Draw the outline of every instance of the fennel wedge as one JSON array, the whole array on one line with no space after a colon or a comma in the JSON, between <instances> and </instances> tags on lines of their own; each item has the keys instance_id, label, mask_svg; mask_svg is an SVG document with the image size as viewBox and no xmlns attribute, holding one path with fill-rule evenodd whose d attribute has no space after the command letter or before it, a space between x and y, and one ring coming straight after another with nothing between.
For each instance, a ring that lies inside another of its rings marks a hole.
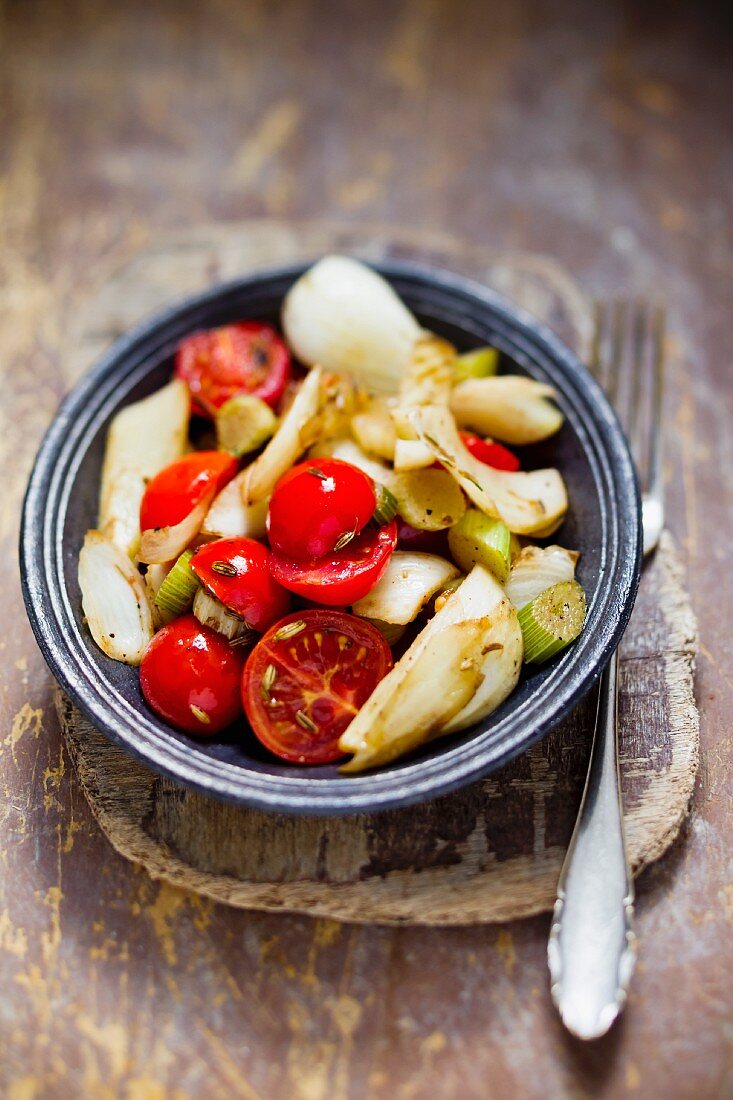
<instances>
[{"instance_id":1,"label":"fennel wedge","mask_svg":"<svg viewBox=\"0 0 733 1100\"><path fill-rule=\"evenodd\" d=\"M423 333L417 321L386 280L362 262L343 256L326 256L301 276L286 295L282 312L283 328L289 344L299 359L310 366L317 364L327 371L349 374L371 389L381 392L395 392L410 359L414 342Z\"/></svg>"},{"instance_id":2,"label":"fennel wedge","mask_svg":"<svg viewBox=\"0 0 733 1100\"><path fill-rule=\"evenodd\" d=\"M482 566L477 566L424 628L394 668L385 677L342 735L339 744L343 751L355 754L341 769L346 772L359 772L393 760L442 734L464 728L485 717L508 696L516 684L521 667L522 639L516 612L496 580Z\"/></svg>"},{"instance_id":3,"label":"fennel wedge","mask_svg":"<svg viewBox=\"0 0 733 1100\"><path fill-rule=\"evenodd\" d=\"M437 406L425 406L412 410L411 419L419 437L453 476L466 494L480 510L503 521L513 533L525 535L544 533L563 519L568 507L568 499L564 482L557 469L542 469L529 472L507 472L494 469L474 458L463 444L449 409Z\"/></svg>"},{"instance_id":4,"label":"fennel wedge","mask_svg":"<svg viewBox=\"0 0 733 1100\"><path fill-rule=\"evenodd\" d=\"M98 523L100 530L127 553L132 553L140 536L139 514L147 480L184 454L187 445L190 399L187 387L182 381L174 380L148 397L124 408L113 417L107 433L100 491Z\"/></svg>"},{"instance_id":5,"label":"fennel wedge","mask_svg":"<svg viewBox=\"0 0 733 1100\"><path fill-rule=\"evenodd\" d=\"M243 498L246 506L251 506L267 498L277 482L297 460L309 444L306 435L309 427L317 416L321 407L321 389L322 371L315 366L303 381L290 407L281 420L277 429L263 451L247 470L247 476L243 485Z\"/></svg>"},{"instance_id":6,"label":"fennel wedge","mask_svg":"<svg viewBox=\"0 0 733 1100\"><path fill-rule=\"evenodd\" d=\"M245 504L244 495L249 469L244 469L233 478L219 493L214 499L205 517L200 533L205 539L239 537L264 538L266 533L266 520L268 508L268 497L251 505Z\"/></svg>"},{"instance_id":7,"label":"fennel wedge","mask_svg":"<svg viewBox=\"0 0 733 1100\"><path fill-rule=\"evenodd\" d=\"M366 596L353 605L353 613L363 617L380 620L389 624L404 625L414 620L433 595L440 590L450 581L459 576L459 571L452 563L437 555L413 551L398 551L393 553L382 577Z\"/></svg>"},{"instance_id":8,"label":"fennel wedge","mask_svg":"<svg viewBox=\"0 0 733 1100\"><path fill-rule=\"evenodd\" d=\"M552 387L523 376L512 375L468 379L456 385L451 394L451 409L459 425L510 444L521 445L539 442L556 433L563 424L564 414L548 399L556 396Z\"/></svg>"},{"instance_id":9,"label":"fennel wedge","mask_svg":"<svg viewBox=\"0 0 733 1100\"><path fill-rule=\"evenodd\" d=\"M87 532L79 557L78 576L82 597L82 605L87 625L96 644L108 657L132 665L139 665L146 647L153 636L153 617L144 580L125 552L99 531L92 530Z\"/></svg>"}]
</instances>

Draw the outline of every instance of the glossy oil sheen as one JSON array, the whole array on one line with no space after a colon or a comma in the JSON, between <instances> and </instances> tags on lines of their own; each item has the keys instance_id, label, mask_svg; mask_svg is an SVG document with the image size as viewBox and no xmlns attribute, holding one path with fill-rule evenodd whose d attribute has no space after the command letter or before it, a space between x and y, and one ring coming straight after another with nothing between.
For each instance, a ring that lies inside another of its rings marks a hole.
<instances>
[{"instance_id":1,"label":"glossy oil sheen","mask_svg":"<svg viewBox=\"0 0 733 1100\"><path fill-rule=\"evenodd\" d=\"M375 264L424 325L464 349L489 342L502 350L504 370L526 373L554 386L567 423L549 443L522 450L525 466L557 465L566 479L571 503L569 518L552 540L581 551L578 576L589 598L589 622L577 643L551 664L524 674L516 691L493 715L465 732L433 743L416 756L361 777L341 777L335 765L306 769L277 762L266 754L244 724L214 742L200 742L170 730L149 711L142 700L136 670L110 660L97 649L83 624L76 562L85 531L94 526L106 429L112 416L123 405L147 395L169 380L177 341L192 331L244 318L277 323L282 297L305 266L281 269L212 288L149 321L118 341L64 402L40 448L27 491L21 533L21 570L28 617L49 667L65 691L101 731L151 767L211 795L260 808L300 814L367 812L410 804L456 789L505 763L554 727L596 680L626 626L638 583L641 546L640 501L633 467L622 431L603 393L576 358L549 329L487 289L458 276L398 263Z\"/></svg>"}]
</instances>

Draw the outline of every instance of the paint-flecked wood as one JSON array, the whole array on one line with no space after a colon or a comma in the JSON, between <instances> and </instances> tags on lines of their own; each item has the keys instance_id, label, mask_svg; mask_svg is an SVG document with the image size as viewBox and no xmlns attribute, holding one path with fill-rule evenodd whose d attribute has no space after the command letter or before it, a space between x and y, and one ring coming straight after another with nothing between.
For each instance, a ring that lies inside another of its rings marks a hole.
<instances>
[{"instance_id":1,"label":"paint-flecked wood","mask_svg":"<svg viewBox=\"0 0 733 1100\"><path fill-rule=\"evenodd\" d=\"M733 533L730 485L733 390L731 131L732 74L728 8L721 3L528 0L509 2L410 0L169 3L28 0L0 4L0 326L2 350L0 537L7 567L0 576L0 1092L10 1100L243 1098L252 1100L436 1100L727 1097L733 1088L733 882L730 869L733 767L730 605ZM452 928L350 926L293 915L252 913L217 904L149 877L113 851L91 814L60 736L50 678L27 627L14 568L19 502L39 438L72 380L67 372L82 303L138 251L192 226L262 217L296 219L324 217L410 229L413 240L448 233L496 253L551 255L589 294L652 293L664 296L670 309L670 379L666 405L668 524L677 540L701 634L695 693L701 710L701 761L691 814L673 848L637 880L640 957L625 1018L608 1038L584 1049L564 1036L550 1002L545 964L547 915L505 925Z\"/></svg>"},{"instance_id":2,"label":"paint-flecked wood","mask_svg":"<svg viewBox=\"0 0 733 1100\"><path fill-rule=\"evenodd\" d=\"M460 924L515 919L551 908L562 856L570 836L586 772L595 696L587 699L551 737L484 782L449 797L405 811L333 821L299 820L223 805L152 774L109 744L59 693L58 708L67 743L96 816L116 848L156 876L238 906L302 912L348 920ZM590 309L571 277L549 259L530 255L516 257L393 231L338 228L327 225L247 224L200 230L144 252L113 274L86 308L67 373L75 377L102 350L101 346L131 326L156 303L164 304L208 281L330 251L428 260L509 290L513 298L581 344L589 326ZM637 871L661 855L674 839L686 813L698 764L698 722L692 689L696 628L680 579L680 565L671 540L666 536L658 557L649 568L625 644L621 673L622 758L630 858ZM188 256L182 281L180 255Z\"/></svg>"}]
</instances>

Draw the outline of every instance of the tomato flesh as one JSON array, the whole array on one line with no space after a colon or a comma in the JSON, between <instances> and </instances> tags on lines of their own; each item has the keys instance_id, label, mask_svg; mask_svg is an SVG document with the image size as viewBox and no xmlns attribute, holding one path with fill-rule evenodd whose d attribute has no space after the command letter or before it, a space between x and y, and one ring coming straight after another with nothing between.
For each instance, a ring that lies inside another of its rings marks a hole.
<instances>
[{"instance_id":1,"label":"tomato flesh","mask_svg":"<svg viewBox=\"0 0 733 1100\"><path fill-rule=\"evenodd\" d=\"M210 493L216 493L236 474L238 467L237 461L232 456L220 451L203 451L187 455L166 467L153 477L147 484L140 510L140 528L144 531L179 524Z\"/></svg>"},{"instance_id":2,"label":"tomato flesh","mask_svg":"<svg viewBox=\"0 0 733 1100\"><path fill-rule=\"evenodd\" d=\"M511 472L516 472L520 470L521 464L517 456L510 450L501 444L490 440L486 440L472 433L460 432L461 438L467 450L479 461L496 469Z\"/></svg>"},{"instance_id":3,"label":"tomato flesh","mask_svg":"<svg viewBox=\"0 0 733 1100\"><path fill-rule=\"evenodd\" d=\"M140 666L140 682L143 695L150 708L160 717L179 730L204 737L213 736L235 721L242 713L240 686L244 655L226 642L222 636L200 624L191 613L170 623L157 632L147 647Z\"/></svg>"},{"instance_id":4,"label":"tomato flesh","mask_svg":"<svg viewBox=\"0 0 733 1100\"><path fill-rule=\"evenodd\" d=\"M243 537L234 537L214 541L199 548L190 561L190 567L203 586L230 610L245 620L255 630L262 632L290 610L290 594L272 577L269 568L270 553L266 547L252 539Z\"/></svg>"},{"instance_id":5,"label":"tomato flesh","mask_svg":"<svg viewBox=\"0 0 733 1100\"><path fill-rule=\"evenodd\" d=\"M360 533L372 517L376 504L374 484L371 478L361 470L346 462L331 458L317 458L292 467L277 483L270 502L267 521L270 544L275 551L299 562L322 557L335 550L340 540Z\"/></svg>"},{"instance_id":6,"label":"tomato flesh","mask_svg":"<svg viewBox=\"0 0 733 1100\"><path fill-rule=\"evenodd\" d=\"M397 541L397 526L394 520L380 528L367 528L343 549L322 558L304 562L295 561L275 552L270 557L270 568L273 576L283 587L300 596L331 607L344 607L352 604L365 596L382 577Z\"/></svg>"},{"instance_id":7,"label":"tomato flesh","mask_svg":"<svg viewBox=\"0 0 733 1100\"><path fill-rule=\"evenodd\" d=\"M211 419L217 409L233 396L243 393L252 394L274 407L280 399L291 374L291 358L287 347L275 329L270 325L258 322L243 322L228 325L191 335L182 341L176 354L175 375L188 385L196 413Z\"/></svg>"},{"instance_id":8,"label":"tomato flesh","mask_svg":"<svg viewBox=\"0 0 733 1100\"><path fill-rule=\"evenodd\" d=\"M338 748L338 739L379 682L392 666L392 656L386 641L372 625L352 615L329 608L297 612L280 621L261 639L248 658L242 678L242 699L246 713L255 735L264 746L281 759L302 764L321 764L335 761L344 755Z\"/></svg>"}]
</instances>

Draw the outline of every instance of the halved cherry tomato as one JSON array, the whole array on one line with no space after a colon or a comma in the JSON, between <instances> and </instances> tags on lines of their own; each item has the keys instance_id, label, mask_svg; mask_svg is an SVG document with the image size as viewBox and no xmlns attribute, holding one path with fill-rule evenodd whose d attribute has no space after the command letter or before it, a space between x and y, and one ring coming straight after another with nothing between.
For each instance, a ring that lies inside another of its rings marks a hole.
<instances>
[{"instance_id":1,"label":"halved cherry tomato","mask_svg":"<svg viewBox=\"0 0 733 1100\"><path fill-rule=\"evenodd\" d=\"M175 376L186 382L192 395L195 411L201 415L211 418L217 409L236 394L247 393L254 395L274 407L281 397L291 372L290 352L276 330L270 325L258 322L241 322L194 334L183 340L176 353Z\"/></svg>"},{"instance_id":2,"label":"halved cherry tomato","mask_svg":"<svg viewBox=\"0 0 733 1100\"><path fill-rule=\"evenodd\" d=\"M473 456L481 462L499 470L515 472L521 469L521 463L517 456L507 448L501 444L490 440L486 440L472 433L461 432L460 435L464 445Z\"/></svg>"},{"instance_id":3,"label":"halved cherry tomato","mask_svg":"<svg viewBox=\"0 0 733 1100\"><path fill-rule=\"evenodd\" d=\"M342 550L308 562L296 562L274 551L270 557L270 567L273 577L284 587L302 597L333 607L348 606L365 596L381 578L397 542L397 527L394 520L380 528L367 528Z\"/></svg>"},{"instance_id":4,"label":"halved cherry tomato","mask_svg":"<svg viewBox=\"0 0 733 1100\"><path fill-rule=\"evenodd\" d=\"M277 483L270 502L267 522L270 545L280 554L297 561L319 558L331 553L342 540L360 533L374 514L376 499L373 480L365 473L349 463L333 458L316 458L292 467Z\"/></svg>"},{"instance_id":5,"label":"halved cherry tomato","mask_svg":"<svg viewBox=\"0 0 733 1100\"><path fill-rule=\"evenodd\" d=\"M201 736L213 736L236 720L242 712L240 687L244 656L218 633L201 625L191 613L168 624L156 633L145 651L140 668L140 683L144 698L154 712L177 729Z\"/></svg>"},{"instance_id":6,"label":"halved cherry tomato","mask_svg":"<svg viewBox=\"0 0 733 1100\"><path fill-rule=\"evenodd\" d=\"M190 562L190 567L204 588L257 631L263 631L289 611L291 602L289 593L274 580L268 568L270 553L266 547L252 539L243 537L233 537L210 542L196 551Z\"/></svg>"},{"instance_id":7,"label":"halved cherry tomato","mask_svg":"<svg viewBox=\"0 0 733 1100\"><path fill-rule=\"evenodd\" d=\"M319 764L333 761L343 756L338 747L338 738L392 666L392 656L386 641L372 625L354 616L335 610L318 609L297 612L278 622L260 641L249 655L242 679L242 699L248 719L258 740L281 759L303 764Z\"/></svg>"},{"instance_id":8,"label":"halved cherry tomato","mask_svg":"<svg viewBox=\"0 0 733 1100\"><path fill-rule=\"evenodd\" d=\"M236 474L238 467L237 461L232 456L220 451L202 451L187 455L166 467L153 477L147 484L140 510L140 526L143 531L179 524L211 492L217 492Z\"/></svg>"}]
</instances>

